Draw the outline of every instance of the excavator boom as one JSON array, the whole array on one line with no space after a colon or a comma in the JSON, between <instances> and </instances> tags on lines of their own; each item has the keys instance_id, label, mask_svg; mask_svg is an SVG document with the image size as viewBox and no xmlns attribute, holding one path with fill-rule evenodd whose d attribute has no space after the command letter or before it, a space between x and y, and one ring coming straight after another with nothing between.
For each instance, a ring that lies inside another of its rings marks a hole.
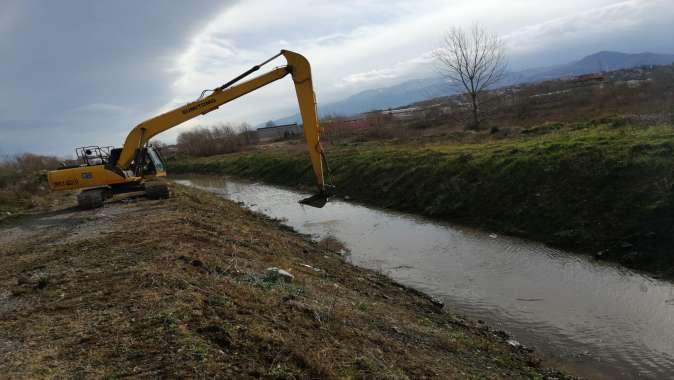
<instances>
[{"instance_id":1,"label":"excavator boom","mask_svg":"<svg viewBox=\"0 0 674 380\"><path fill-rule=\"evenodd\" d=\"M284 49L280 54L284 56L288 62L287 66L277 68L269 72L239 84L230 87L222 86L214 89L210 95L145 121L136 126L128 135L116 164L121 170L127 170L136 157L138 153L152 137L193 118L210 112L231 101L291 74L294 83L303 124L304 132L317 185L320 192L325 192L325 185L321 155L320 136L310 66L306 58L299 54ZM237 81L257 70L262 65L258 65L229 83Z\"/></svg>"}]
</instances>

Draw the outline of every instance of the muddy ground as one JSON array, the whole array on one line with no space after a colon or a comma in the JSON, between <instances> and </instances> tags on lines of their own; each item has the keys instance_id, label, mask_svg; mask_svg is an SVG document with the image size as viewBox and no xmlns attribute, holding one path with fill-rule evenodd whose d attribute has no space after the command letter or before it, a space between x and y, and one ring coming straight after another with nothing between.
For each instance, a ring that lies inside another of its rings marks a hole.
<instances>
[{"instance_id":1,"label":"muddy ground","mask_svg":"<svg viewBox=\"0 0 674 380\"><path fill-rule=\"evenodd\" d=\"M419 378L566 378L561 374L540 368L538 359L527 349L509 344L507 335L454 315L423 295L395 284L382 275L346 264L333 244L316 244L274 221L204 192L175 186L170 200L127 199L110 202L102 209L81 211L72 207L25 215L0 222L0 378L153 378L157 377L240 378L388 378L392 379ZM290 283L267 272L268 267L279 267L295 275Z\"/></svg>"}]
</instances>

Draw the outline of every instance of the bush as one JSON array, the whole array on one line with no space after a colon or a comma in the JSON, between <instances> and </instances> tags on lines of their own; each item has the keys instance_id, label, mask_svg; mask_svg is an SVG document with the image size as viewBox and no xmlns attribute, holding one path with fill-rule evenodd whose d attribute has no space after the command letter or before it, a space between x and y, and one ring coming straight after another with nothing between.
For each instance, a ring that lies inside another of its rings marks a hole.
<instances>
[{"instance_id":1,"label":"bush","mask_svg":"<svg viewBox=\"0 0 674 380\"><path fill-rule=\"evenodd\" d=\"M210 127L203 127L182 133L178 136L177 143L177 148L178 152L192 156L207 156L220 154L237 152L247 146L258 143L257 133L251 130L250 126L243 124L237 127L229 125L221 125Z\"/></svg>"},{"instance_id":2,"label":"bush","mask_svg":"<svg viewBox=\"0 0 674 380\"><path fill-rule=\"evenodd\" d=\"M0 163L0 210L13 210L32 207L39 203L36 198L48 193L48 188L46 171L57 168L59 164L59 159L55 157L30 154L24 154L16 156L4 158Z\"/></svg>"}]
</instances>

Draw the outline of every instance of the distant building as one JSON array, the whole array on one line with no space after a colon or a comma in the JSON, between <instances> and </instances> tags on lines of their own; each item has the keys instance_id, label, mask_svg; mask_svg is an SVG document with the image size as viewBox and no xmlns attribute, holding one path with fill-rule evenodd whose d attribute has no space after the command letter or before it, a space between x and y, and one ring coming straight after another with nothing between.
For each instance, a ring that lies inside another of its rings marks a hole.
<instances>
[{"instance_id":1,"label":"distant building","mask_svg":"<svg viewBox=\"0 0 674 380\"><path fill-rule=\"evenodd\" d=\"M279 140L293 138L297 136L301 136L303 134L303 130L301 126L296 123L291 124L279 125L258 128L257 131L260 142L266 142Z\"/></svg>"},{"instance_id":2,"label":"distant building","mask_svg":"<svg viewBox=\"0 0 674 380\"><path fill-rule=\"evenodd\" d=\"M409 107L407 108L395 109L391 109L382 111L383 114L392 116L394 119L403 120L415 119L415 114L422 110L420 107Z\"/></svg>"},{"instance_id":3,"label":"distant building","mask_svg":"<svg viewBox=\"0 0 674 380\"><path fill-rule=\"evenodd\" d=\"M178 149L176 144L172 144L174 145L165 145L156 147L164 158L174 157L178 153Z\"/></svg>"}]
</instances>

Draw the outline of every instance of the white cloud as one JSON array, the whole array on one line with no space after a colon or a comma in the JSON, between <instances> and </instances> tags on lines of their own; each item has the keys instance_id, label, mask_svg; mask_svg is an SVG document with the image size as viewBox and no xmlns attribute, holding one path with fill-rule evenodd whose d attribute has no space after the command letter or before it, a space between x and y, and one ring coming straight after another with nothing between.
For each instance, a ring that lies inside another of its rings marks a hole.
<instances>
[{"instance_id":1,"label":"white cloud","mask_svg":"<svg viewBox=\"0 0 674 380\"><path fill-rule=\"evenodd\" d=\"M608 35L614 35L637 30L642 26L660 9L667 9L667 0L629 0L592 8L586 8L574 14L545 21L541 23L524 26L510 33L505 36L513 53L519 53L535 51L541 49L547 49L550 43L557 45L581 40L594 39Z\"/></svg>"},{"instance_id":2,"label":"white cloud","mask_svg":"<svg viewBox=\"0 0 674 380\"><path fill-rule=\"evenodd\" d=\"M379 81L383 79L391 79L398 78L400 75L396 67L392 67L390 68L379 69L371 70L366 72L351 74L347 76L342 80L344 83L349 85L365 83L375 81ZM342 84L338 84L339 87Z\"/></svg>"},{"instance_id":3,"label":"white cloud","mask_svg":"<svg viewBox=\"0 0 674 380\"><path fill-rule=\"evenodd\" d=\"M421 54L411 59L397 63L391 66L350 74L343 78L336 85L336 87L344 87L362 85L368 85L373 83L385 85L384 81L389 81L399 79L408 79L418 77L424 77L432 74L431 72L433 60L432 50Z\"/></svg>"}]
</instances>

